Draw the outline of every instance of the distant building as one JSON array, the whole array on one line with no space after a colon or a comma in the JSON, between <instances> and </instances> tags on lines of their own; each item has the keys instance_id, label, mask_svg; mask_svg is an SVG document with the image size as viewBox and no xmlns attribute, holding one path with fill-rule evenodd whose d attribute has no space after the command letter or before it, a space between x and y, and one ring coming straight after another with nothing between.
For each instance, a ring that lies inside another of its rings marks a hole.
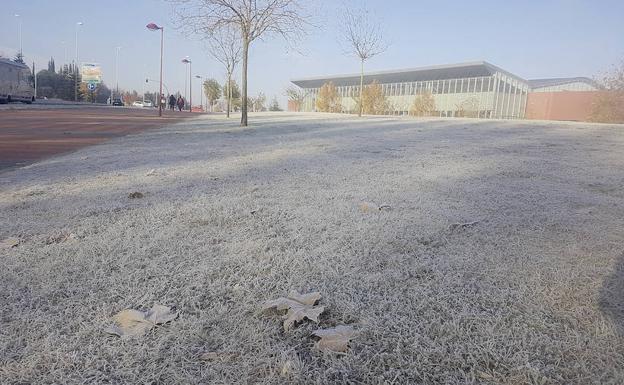
<instances>
[{"instance_id":1,"label":"distant building","mask_svg":"<svg viewBox=\"0 0 624 385\"><path fill-rule=\"evenodd\" d=\"M377 81L381 85L389 103L389 115L404 115L408 114L416 96L427 92L432 94L435 101L436 111L431 115L442 117L471 117L505 119L527 119L527 108L531 93L574 92L597 91L596 85L588 78L569 78L526 80L489 63L482 61L478 62L434 66L411 69L365 73L364 85ZM342 112L354 113L357 108L356 101L359 94L360 74L317 77L292 80L293 83L306 91L307 95L303 103L301 111L315 111L315 103L319 90L325 83L332 82L336 87L341 98ZM531 118L549 118L546 116L532 116Z\"/></svg>"}]
</instances>

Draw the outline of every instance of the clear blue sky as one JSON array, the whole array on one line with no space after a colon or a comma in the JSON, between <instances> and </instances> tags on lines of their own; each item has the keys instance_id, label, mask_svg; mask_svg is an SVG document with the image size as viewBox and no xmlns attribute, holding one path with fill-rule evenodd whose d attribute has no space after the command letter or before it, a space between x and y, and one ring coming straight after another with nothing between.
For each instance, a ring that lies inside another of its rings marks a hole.
<instances>
[{"instance_id":1,"label":"clear blue sky","mask_svg":"<svg viewBox=\"0 0 624 385\"><path fill-rule=\"evenodd\" d=\"M584 1L580 0L464 1L346 0L353 5L365 5L384 25L386 38L391 44L387 52L369 62L366 70L384 70L480 60L488 61L525 78L576 76L593 76L624 59L624 0ZM145 29L146 23L153 21L166 26L165 54L165 84L173 91L184 90L185 68L179 61L187 55L193 59L193 73L223 80L223 70L203 50L201 42L190 39L173 30L171 4L156 0L104 0L100 1L48 0L2 0L0 6L0 52L12 57L18 49L18 19L13 14L21 14L23 33L23 50L29 64L34 60L40 69L52 55L58 65L64 61L64 40L69 61L74 58L75 22L84 21L79 33L80 61L93 61L102 64L106 84L115 84L115 47L121 45L119 82L121 88L141 91L144 77L158 78L159 36ZM282 40L275 39L254 43L250 58L250 94L264 91L268 98L278 96L281 102L286 101L283 92L292 78L357 72L360 66L355 59L344 55L337 27L342 2L331 0L315 0L315 12L322 25L295 44L301 53L288 52ZM199 80L194 83L195 98L199 96ZM157 85L151 84L147 90L155 90Z\"/></svg>"}]
</instances>

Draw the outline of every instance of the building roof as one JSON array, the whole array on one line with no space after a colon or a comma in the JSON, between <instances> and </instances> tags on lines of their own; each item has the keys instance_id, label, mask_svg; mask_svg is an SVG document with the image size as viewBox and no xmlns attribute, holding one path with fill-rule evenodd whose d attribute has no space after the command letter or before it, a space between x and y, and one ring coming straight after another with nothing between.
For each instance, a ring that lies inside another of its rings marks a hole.
<instances>
[{"instance_id":1,"label":"building roof","mask_svg":"<svg viewBox=\"0 0 624 385\"><path fill-rule=\"evenodd\" d=\"M432 66L399 70L374 72L364 73L364 83L370 83L375 80L382 84L391 83L422 81L490 76L497 72L503 73L518 80L527 83L525 80L485 61ZM342 75L305 78L292 80L292 83L302 88L319 88L326 82L331 81L337 86L351 86L360 84L360 74Z\"/></svg>"},{"instance_id":2,"label":"building roof","mask_svg":"<svg viewBox=\"0 0 624 385\"><path fill-rule=\"evenodd\" d=\"M1 58L0 56L0 64L4 64L11 65L23 68L29 68L27 65L13 61L13 60L6 58Z\"/></svg>"},{"instance_id":3,"label":"building roof","mask_svg":"<svg viewBox=\"0 0 624 385\"><path fill-rule=\"evenodd\" d=\"M595 87L596 83L592 79L585 77L572 77L568 78L558 78L536 79L530 80L528 81L531 88L540 88L556 86L568 84L573 83L585 83L591 85Z\"/></svg>"}]
</instances>

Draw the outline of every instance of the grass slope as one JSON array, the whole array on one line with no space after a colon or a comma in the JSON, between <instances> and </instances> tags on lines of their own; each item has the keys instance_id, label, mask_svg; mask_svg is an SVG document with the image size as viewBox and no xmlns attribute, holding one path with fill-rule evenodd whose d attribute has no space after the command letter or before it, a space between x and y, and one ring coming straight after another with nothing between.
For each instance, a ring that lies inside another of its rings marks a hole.
<instances>
[{"instance_id":1,"label":"grass slope","mask_svg":"<svg viewBox=\"0 0 624 385\"><path fill-rule=\"evenodd\" d=\"M251 127L244 129L220 118L200 118L163 129L118 139L0 175L0 240L15 235L23 241L17 248L0 250L0 383L257 384L410 384L414 383L567 384L624 384L624 128L616 126L536 122L375 118L358 119L334 115L283 114L253 115ZM285 334L279 316L259 312L261 302L288 294L288 290L321 291L327 311L321 317L321 328L350 323L359 331L345 356L324 355L314 350L311 332L318 327L308 322ZM145 338L125 341L102 333L115 313L125 308L148 309L155 303L176 307L181 316L171 323L155 328ZM202 362L202 352L237 353L222 361ZM361 202L392 206L390 210L361 210ZM474 221L474 226L456 229L452 224ZM146 194L141 200L127 198L134 191ZM62 240L70 232L76 239Z\"/></svg>"}]
</instances>

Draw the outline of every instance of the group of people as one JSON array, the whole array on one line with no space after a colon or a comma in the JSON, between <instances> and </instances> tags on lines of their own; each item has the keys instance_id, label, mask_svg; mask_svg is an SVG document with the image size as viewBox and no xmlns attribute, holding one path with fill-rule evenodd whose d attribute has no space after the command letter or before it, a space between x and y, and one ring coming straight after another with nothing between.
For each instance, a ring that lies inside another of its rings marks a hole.
<instances>
[{"instance_id":1,"label":"group of people","mask_svg":"<svg viewBox=\"0 0 624 385\"><path fill-rule=\"evenodd\" d=\"M175 111L176 107L177 107L180 112L184 109L186 103L183 97L182 96L178 96L177 100L174 95L170 95L169 98L168 104L171 111Z\"/></svg>"}]
</instances>

